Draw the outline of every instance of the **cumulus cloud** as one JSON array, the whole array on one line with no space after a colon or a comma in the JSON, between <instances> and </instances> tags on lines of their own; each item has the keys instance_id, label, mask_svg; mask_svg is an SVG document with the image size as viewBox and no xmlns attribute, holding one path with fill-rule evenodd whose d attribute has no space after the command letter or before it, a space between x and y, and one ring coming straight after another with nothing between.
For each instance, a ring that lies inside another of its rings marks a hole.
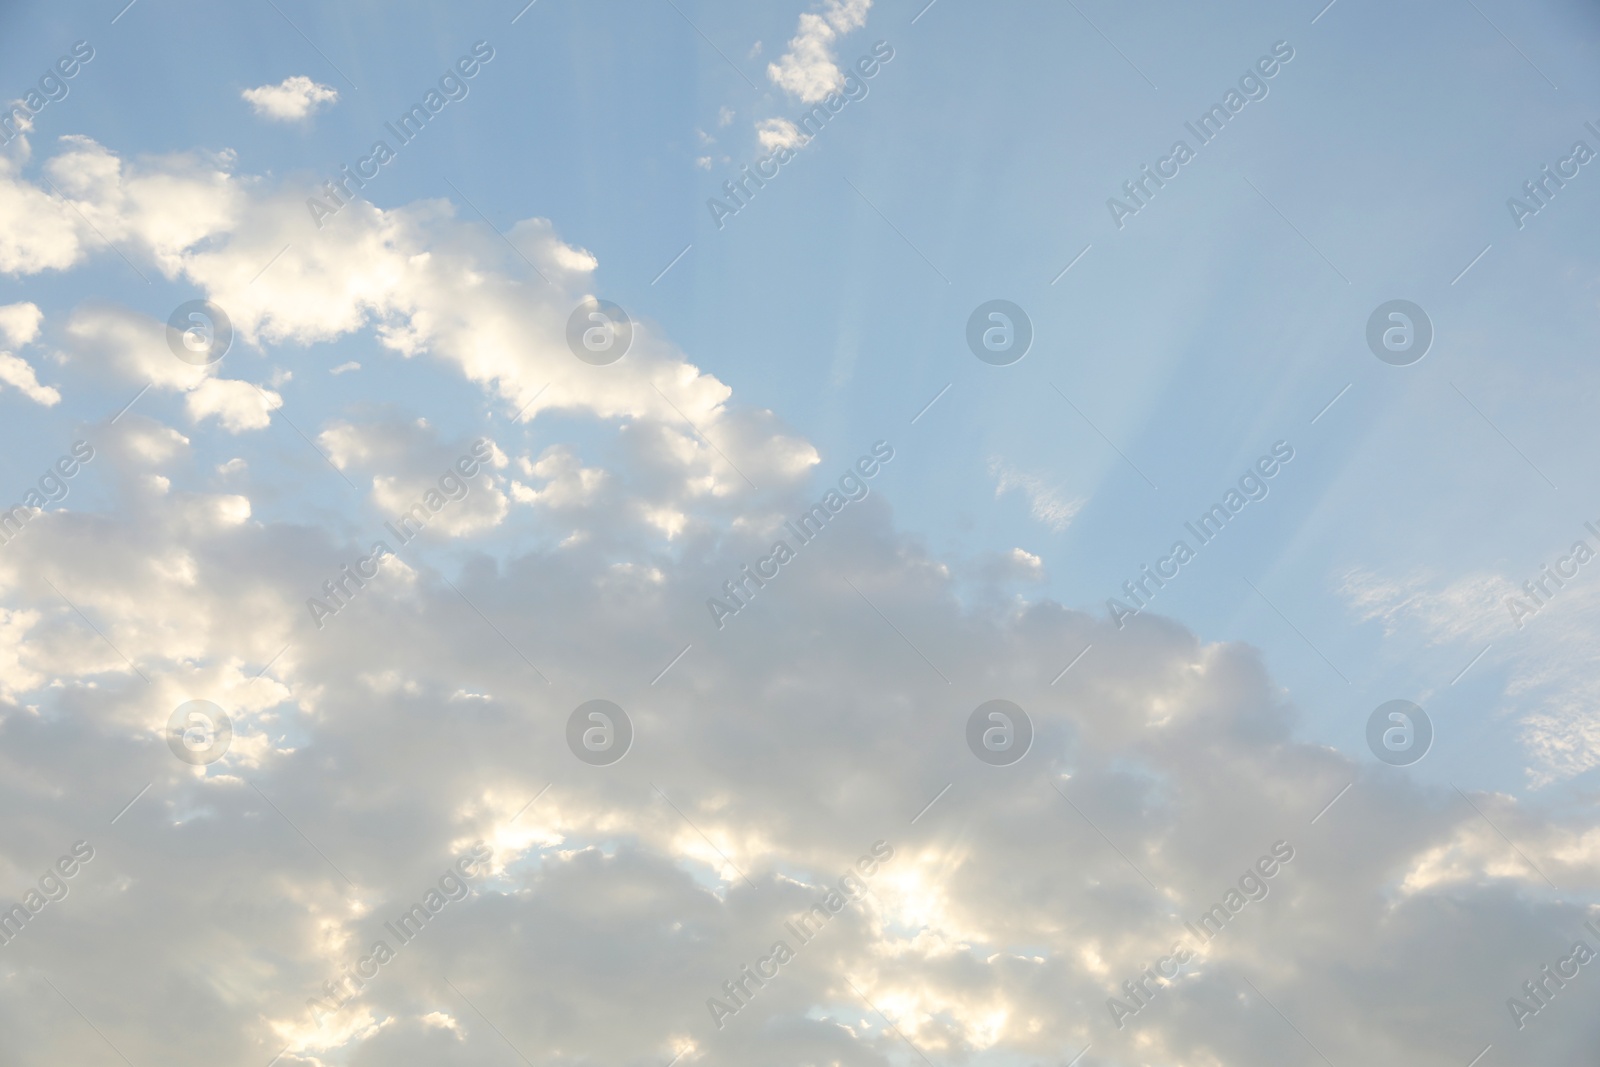
<instances>
[{"instance_id":1,"label":"cumulus cloud","mask_svg":"<svg viewBox=\"0 0 1600 1067\"><path fill-rule=\"evenodd\" d=\"M279 122L290 122L304 120L317 111L338 101L339 93L330 86L317 83L307 76L294 75L275 85L270 84L243 90L241 95L258 117Z\"/></svg>"},{"instance_id":2,"label":"cumulus cloud","mask_svg":"<svg viewBox=\"0 0 1600 1067\"><path fill-rule=\"evenodd\" d=\"M165 324L115 305L86 304L73 311L64 329L68 343L61 356L69 367L103 377L115 377L131 385L138 383L183 395L188 416L196 423L215 418L231 434L263 429L270 423L270 412L281 405L281 395L245 381L219 377L223 362L201 367L176 359L168 345Z\"/></svg>"},{"instance_id":3,"label":"cumulus cloud","mask_svg":"<svg viewBox=\"0 0 1600 1067\"><path fill-rule=\"evenodd\" d=\"M34 368L26 361L8 352L0 351L0 381L10 385L35 402L45 406L52 406L60 402L60 394L56 389L39 384Z\"/></svg>"},{"instance_id":4,"label":"cumulus cloud","mask_svg":"<svg viewBox=\"0 0 1600 1067\"><path fill-rule=\"evenodd\" d=\"M18 174L20 163L13 158L0 156L0 271L12 274L29 274L47 270L62 270L78 262L82 254L79 223L67 206L42 189L21 179Z\"/></svg>"},{"instance_id":5,"label":"cumulus cloud","mask_svg":"<svg viewBox=\"0 0 1600 1067\"><path fill-rule=\"evenodd\" d=\"M764 151L773 152L783 148L794 148L804 144L807 138L792 121L782 118L768 118L757 125L757 133L758 141Z\"/></svg>"},{"instance_id":6,"label":"cumulus cloud","mask_svg":"<svg viewBox=\"0 0 1600 1067\"><path fill-rule=\"evenodd\" d=\"M214 416L224 428L234 433L262 429L270 424L270 412L282 404L281 396L273 391L265 390L244 381L206 378L187 393L185 399L187 410L195 422Z\"/></svg>"},{"instance_id":7,"label":"cumulus cloud","mask_svg":"<svg viewBox=\"0 0 1600 1067\"><path fill-rule=\"evenodd\" d=\"M0 382L10 385L36 403L46 406L58 404L61 398L57 389L39 384L36 369L26 360L8 351L0 350ZM0 339L14 348L33 342L39 336L42 312L34 303L27 302L0 306Z\"/></svg>"},{"instance_id":8,"label":"cumulus cloud","mask_svg":"<svg viewBox=\"0 0 1600 1067\"><path fill-rule=\"evenodd\" d=\"M31 343L38 337L43 317L42 309L30 302L25 302L0 306L0 335L9 346L16 347Z\"/></svg>"},{"instance_id":9,"label":"cumulus cloud","mask_svg":"<svg viewBox=\"0 0 1600 1067\"><path fill-rule=\"evenodd\" d=\"M488 438L444 440L426 419L391 419L364 423L338 422L322 432L318 439L335 466L344 471L365 473L371 480L373 506L399 524L409 516L422 520L419 527L433 535L462 536L495 527L505 518L509 507L499 472L508 466L509 460Z\"/></svg>"},{"instance_id":10,"label":"cumulus cloud","mask_svg":"<svg viewBox=\"0 0 1600 1067\"><path fill-rule=\"evenodd\" d=\"M787 51L767 68L768 77L775 86L809 104L818 102L842 85L844 76L836 64L835 43L839 37L864 25L873 0L825 0L819 8L801 14L796 35L789 41Z\"/></svg>"}]
</instances>

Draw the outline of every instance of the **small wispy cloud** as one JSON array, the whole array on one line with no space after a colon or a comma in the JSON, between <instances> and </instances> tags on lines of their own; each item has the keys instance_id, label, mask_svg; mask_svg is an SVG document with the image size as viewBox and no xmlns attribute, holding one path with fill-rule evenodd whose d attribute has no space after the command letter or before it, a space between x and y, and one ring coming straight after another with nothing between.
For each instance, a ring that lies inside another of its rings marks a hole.
<instances>
[{"instance_id":1,"label":"small wispy cloud","mask_svg":"<svg viewBox=\"0 0 1600 1067\"><path fill-rule=\"evenodd\" d=\"M1513 583L1503 576L1486 573L1468 574L1447 582L1431 572L1417 571L1398 577L1384 577L1363 568L1353 568L1337 579L1337 592L1361 622L1376 621L1383 626L1386 636L1392 636L1403 629L1419 629L1433 645L1458 641L1492 640L1508 631L1504 598L1519 592Z\"/></svg>"},{"instance_id":2,"label":"small wispy cloud","mask_svg":"<svg viewBox=\"0 0 1600 1067\"><path fill-rule=\"evenodd\" d=\"M1031 516L1057 533L1065 531L1086 502L1083 498L1066 499L1042 477L1024 472L997 457L990 460L989 473L996 481L995 495L997 499L1009 491L1021 492L1028 499Z\"/></svg>"},{"instance_id":3,"label":"small wispy cloud","mask_svg":"<svg viewBox=\"0 0 1600 1067\"><path fill-rule=\"evenodd\" d=\"M1380 623L1388 639L1411 637L1432 646L1459 646L1463 661L1481 649L1486 667L1504 670L1503 712L1517 717L1519 738L1530 762L1525 771L1530 786L1538 788L1581 775L1600 766L1600 684L1592 669L1592 649L1600 639L1600 585L1584 572L1561 589L1545 588L1540 606L1509 576L1481 570L1452 578L1422 569L1396 577L1387 577L1359 567L1335 577L1335 589L1359 621ZM1521 598L1526 605L1521 627L1511 605Z\"/></svg>"},{"instance_id":4,"label":"small wispy cloud","mask_svg":"<svg viewBox=\"0 0 1600 1067\"><path fill-rule=\"evenodd\" d=\"M795 148L805 143L807 138L792 121L782 118L768 118L757 125L758 142L764 151L774 152L782 148Z\"/></svg>"}]
</instances>

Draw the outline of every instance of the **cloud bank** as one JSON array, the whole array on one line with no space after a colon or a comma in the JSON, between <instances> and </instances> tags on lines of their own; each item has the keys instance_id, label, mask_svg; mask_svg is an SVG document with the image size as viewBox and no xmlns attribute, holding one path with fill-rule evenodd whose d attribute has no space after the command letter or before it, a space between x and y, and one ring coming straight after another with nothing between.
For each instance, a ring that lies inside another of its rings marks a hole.
<instances>
[{"instance_id":1,"label":"cloud bank","mask_svg":"<svg viewBox=\"0 0 1600 1067\"><path fill-rule=\"evenodd\" d=\"M17 1063L81 1062L105 1052L74 1008L135 1064L464 1065L514 1058L559 1064L911 1063L1272 1064L1309 1061L1462 1067L1491 1042L1529 1063L1580 1063L1596 1036L1579 987L1555 997L1521 1028L1506 1004L1583 935L1600 879L1600 833L1591 820L1494 796L1425 789L1398 770L1296 739L1297 711L1248 646L1208 642L1149 612L1124 627L1047 600L971 594L1039 565L1023 552L1007 568L949 563L895 525L895 465L725 631L705 618L704 593L754 557L852 456L823 456L772 412L745 405L646 320L622 362L599 368L575 359L564 338L569 313L592 291L596 259L535 218L500 237L444 200L385 210L357 201L318 233L305 220L302 191L235 173L227 155L132 159L72 137L42 168L137 265L226 307L240 340L215 368L191 368L164 351L156 318L105 302L48 310L66 393L106 380L155 387L122 417L84 426L97 492L45 511L0 551L0 811L0 897L21 893L78 840L97 857L0 952L0 1031ZM113 255L17 165L0 174L0 216L49 220L0 235L0 258L22 273L65 272ZM480 437L493 444L470 489L317 628L305 605ZM323 400L271 365L329 360L355 342L439 406L410 412L393 400ZM634 737L626 759L596 767L577 758L564 733L572 709L597 698L626 709ZM976 760L964 737L972 709L1001 697L1031 717L1032 748L1009 767ZM174 760L166 729L173 708L201 698L232 717L233 745L211 765ZM1046 524L1071 518L1041 482L1000 470ZM1294 853L1258 891L1241 877L1282 842ZM881 859L855 893L841 875L866 855ZM803 942L788 926L817 906L829 915ZM32 313L10 313L10 343L38 326ZM1214 938L1189 930L1220 905ZM468 856L473 884L443 881ZM1367 610L1402 611L1376 591Z\"/></svg>"}]
</instances>

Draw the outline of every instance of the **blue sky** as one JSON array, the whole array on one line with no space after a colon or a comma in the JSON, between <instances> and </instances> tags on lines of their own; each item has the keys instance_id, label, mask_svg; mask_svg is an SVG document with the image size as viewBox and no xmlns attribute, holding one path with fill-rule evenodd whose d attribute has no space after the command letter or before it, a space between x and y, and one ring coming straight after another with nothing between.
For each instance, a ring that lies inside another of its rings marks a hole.
<instances>
[{"instance_id":1,"label":"blue sky","mask_svg":"<svg viewBox=\"0 0 1600 1067\"><path fill-rule=\"evenodd\" d=\"M1521 787L1515 716L1493 659L1448 685L1480 648L1454 642L1420 650L1353 618L1333 588L1343 570L1534 573L1600 512L1569 440L1580 424L1590 295L1582 271L1586 173L1519 232L1504 200L1586 132L1585 53L1594 38L1579 9L1491 13L1515 47L1468 4L1383 14L1346 0L1317 19L1263 5L1166 15L1153 27L1112 9L1029 11L1030 34L947 1L924 12L883 8L838 47L847 61L885 39L896 52L857 101L721 231L703 204L740 165L760 158L753 123L804 112L761 76L793 20L788 12L666 5L626 11L537 3L515 23L496 5L391 14L283 9L327 59L267 4L220 22L201 6L152 16L136 7L94 34L67 14L21 13L6 65L31 71L23 44L90 39L97 57L39 120L39 133L81 132L126 153L234 149L240 169L288 182L317 180L356 158L476 40L490 41L497 57L366 193L380 207L462 192L501 229L528 213L545 215L600 260L599 289L671 336L751 403L771 407L833 460L884 436L908 444L889 493L899 525L956 556L1021 547L1044 559L1047 594L1075 607L1099 606L1277 439L1292 442L1299 461L1159 603L1204 636L1257 643L1307 714L1306 736L1352 748L1369 708L1392 696L1436 696L1452 724L1419 772L1471 776L1499 788ZM1295 49L1268 89L1120 231L1103 201L1166 149L1278 40ZM1034 351L1018 366L992 369L970 358L961 340L967 312L992 295L1019 301L1037 324ZM1396 295L1420 301L1438 326L1433 352L1411 369L1383 366L1362 345L1366 313ZM304 70L344 95L310 127L254 122L235 91ZM1083 508L1061 532L1030 519L1025 491L996 496L995 460ZM176 292L138 284L115 259L93 268L137 305L159 310ZM1554 491L1451 389L1454 384L1562 489ZM1247 586L1249 577L1350 680L1349 686ZM389 401L420 412L416 385L397 383ZM1163 488L1154 491L1098 434L1096 427ZM947 383L952 388L914 428L909 419ZM1313 427L1309 420L1348 383L1352 389ZM947 56L957 50L970 77L950 78ZM654 286L649 282L688 244L692 249ZM1486 245L1492 248L1455 286L1450 282Z\"/></svg>"},{"instance_id":2,"label":"blue sky","mask_svg":"<svg viewBox=\"0 0 1600 1067\"><path fill-rule=\"evenodd\" d=\"M987 7L966 0L761 3L242 4L141 0L132 5L15 5L0 17L0 94L20 95L79 40L95 54L7 149L1 307L36 306L43 325L3 343L60 397L46 404L0 374L0 442L9 503L79 437L108 443L70 490L59 546L117 542L177 586L195 567L266 584L156 612L162 581L105 593L89 611L150 670L252 674L305 637L302 601L479 436L498 449L485 481L404 557L415 596L451 575L519 653L566 628L624 657L554 681L557 705L599 678L649 679L688 643L681 685L741 672L756 705L839 669L843 690L956 718L1006 680L1052 723L1039 743L1073 748L1072 724L1105 695L1165 674L1181 634L1240 663L1238 708L1273 708L1270 728L1243 712L1254 761L1289 779L1323 757L1436 817L1455 787L1499 797L1536 838L1559 825L1586 842L1600 778L1600 698L1587 651L1600 633L1600 563L1587 566L1519 629L1505 601L1600 523L1600 478L1586 458L1600 374L1592 229L1600 217L1600 163L1590 162L1520 226L1506 202L1582 142L1600 152L1600 16L1582 3L1231 4L1225 10L1085 2ZM762 550L769 517L796 515L878 440L895 448L849 532L806 554L724 634L707 626L704 599ZM1106 603L1281 441L1294 456L1125 632L1109 628ZM299 205L342 165L353 164L478 41L494 56L326 229ZM177 304L203 297L231 309L240 335L210 380L179 377L151 339ZM286 751L316 752L335 683L308 652L276 699L237 697ZM590 292L625 307L641 333L628 362L576 371L557 344L569 301ZM824 82L884 42L894 54L808 144L768 122L797 119L818 100L768 71L783 61ZM890 632L877 660L858 662L833 613L842 575L884 583L858 592L959 694L947 708ZM1422 704L1434 722L1433 751L1412 767L1384 768L1365 748L1368 713L1397 697ZM1035 334L1021 362L992 367L966 348L968 315L992 298L1022 306ZM1422 306L1435 336L1419 363L1392 367L1367 348L1368 316L1395 298ZM35 709L104 672L21 651L0 696ZM1209 144L1187 130L1275 48L1291 55ZM1134 216L1117 221L1106 202L1184 138L1197 152ZM720 226L706 201L782 141L795 158ZM410 635L441 692L475 693L485 649L445 653ZM340 654L363 683L384 690L391 604ZM588 817L500 843L514 850L611 840L597 800ZM300 77L319 87L319 101L275 118L243 96ZM208 542L211 518L243 505L261 543ZM652 856L713 886L728 872L654 840ZM11 612L43 611L25 580L33 561L4 586ZM969 1048L1034 1063L968 1026ZM797 849L761 860L785 871L824 861ZM1049 683L1092 642L1077 670L1117 680ZM1103 724L1107 767L1119 765L1116 726ZM198 632L234 610L229 641ZM274 774L266 739L250 767ZM138 394L129 423L103 424Z\"/></svg>"}]
</instances>

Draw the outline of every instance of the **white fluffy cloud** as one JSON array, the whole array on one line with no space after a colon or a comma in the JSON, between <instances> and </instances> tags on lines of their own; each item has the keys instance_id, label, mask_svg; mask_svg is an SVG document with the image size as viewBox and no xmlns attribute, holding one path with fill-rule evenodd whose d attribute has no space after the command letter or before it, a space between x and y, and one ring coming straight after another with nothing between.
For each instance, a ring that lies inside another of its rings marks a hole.
<instances>
[{"instance_id":1,"label":"white fluffy cloud","mask_svg":"<svg viewBox=\"0 0 1600 1067\"><path fill-rule=\"evenodd\" d=\"M509 459L487 437L444 441L426 419L394 420L359 425L347 422L336 423L321 433L319 441L335 466L344 471L370 474L372 504L397 523L410 513L424 519L426 531L434 535L462 536L490 529L505 519L509 506L499 473L509 465ZM461 473L462 466L475 472L469 477Z\"/></svg>"},{"instance_id":2,"label":"white fluffy cloud","mask_svg":"<svg viewBox=\"0 0 1600 1067\"><path fill-rule=\"evenodd\" d=\"M60 402L60 393L54 388L39 384L36 370L28 361L10 352L0 350L0 381L13 387L33 401L44 406L52 406ZM33 342L39 335L43 312L34 304L29 302L0 306L0 342L16 348Z\"/></svg>"},{"instance_id":3,"label":"white fluffy cloud","mask_svg":"<svg viewBox=\"0 0 1600 1067\"><path fill-rule=\"evenodd\" d=\"M41 188L20 178L18 160L0 155L0 273L29 274L45 270L64 270L79 261L83 253L79 230L90 232L65 203L52 196L47 188Z\"/></svg>"},{"instance_id":4,"label":"white fluffy cloud","mask_svg":"<svg viewBox=\"0 0 1600 1067\"><path fill-rule=\"evenodd\" d=\"M303 120L318 110L337 101L340 95L332 87L314 82L311 78L296 74L275 85L270 84L243 90L241 95L257 116L273 121L288 122Z\"/></svg>"},{"instance_id":5,"label":"white fluffy cloud","mask_svg":"<svg viewBox=\"0 0 1600 1067\"><path fill-rule=\"evenodd\" d=\"M32 302L24 302L0 306L0 335L9 346L16 347L31 343L38 337L43 317L42 311Z\"/></svg>"},{"instance_id":6,"label":"white fluffy cloud","mask_svg":"<svg viewBox=\"0 0 1600 1067\"><path fill-rule=\"evenodd\" d=\"M818 9L801 14L796 35L789 41L787 51L776 61L768 65L767 74L773 84L808 104L821 100L843 84L843 75L836 64L835 43L839 37L864 25L873 0L825 0Z\"/></svg>"},{"instance_id":7,"label":"white fluffy cloud","mask_svg":"<svg viewBox=\"0 0 1600 1067\"><path fill-rule=\"evenodd\" d=\"M0 381L10 385L35 402L47 406L52 406L60 402L60 394L56 389L39 384L34 368L26 361L10 353L0 351Z\"/></svg>"},{"instance_id":8,"label":"white fluffy cloud","mask_svg":"<svg viewBox=\"0 0 1600 1067\"><path fill-rule=\"evenodd\" d=\"M270 423L269 412L282 404L279 393L239 380L218 377L227 360L200 368L175 358L167 344L166 325L119 307L87 304L74 311L64 329L70 346L62 355L68 365L133 385L141 383L184 395L187 413L194 423L213 418L232 434L263 429Z\"/></svg>"},{"instance_id":9,"label":"white fluffy cloud","mask_svg":"<svg viewBox=\"0 0 1600 1067\"><path fill-rule=\"evenodd\" d=\"M783 148L794 148L804 144L807 138L793 122L784 118L769 118L757 124L758 142L763 150L770 153Z\"/></svg>"}]
</instances>

